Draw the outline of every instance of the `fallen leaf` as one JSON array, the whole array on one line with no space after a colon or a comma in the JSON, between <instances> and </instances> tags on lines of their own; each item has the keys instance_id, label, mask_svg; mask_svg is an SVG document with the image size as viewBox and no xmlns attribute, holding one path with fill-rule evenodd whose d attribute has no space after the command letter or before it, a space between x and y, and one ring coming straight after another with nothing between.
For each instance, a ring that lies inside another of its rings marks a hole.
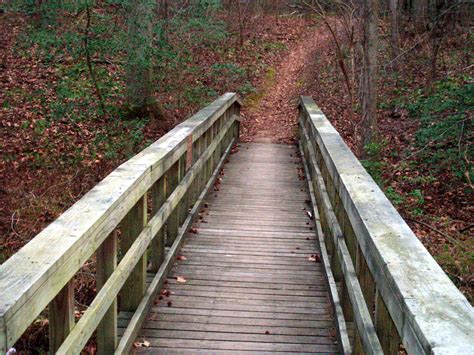
<instances>
[{"instance_id":1,"label":"fallen leaf","mask_svg":"<svg viewBox=\"0 0 474 355\"><path fill-rule=\"evenodd\" d=\"M134 342L134 346L135 348L144 347L148 347L150 346L150 342L145 340L141 341L143 342Z\"/></svg>"},{"instance_id":2,"label":"fallen leaf","mask_svg":"<svg viewBox=\"0 0 474 355\"><path fill-rule=\"evenodd\" d=\"M319 255L311 255L308 259L309 261L316 262L321 262L321 259Z\"/></svg>"},{"instance_id":3,"label":"fallen leaf","mask_svg":"<svg viewBox=\"0 0 474 355\"><path fill-rule=\"evenodd\" d=\"M180 254L177 258L177 260L187 260L187 258L185 256L181 255Z\"/></svg>"},{"instance_id":4,"label":"fallen leaf","mask_svg":"<svg viewBox=\"0 0 474 355\"><path fill-rule=\"evenodd\" d=\"M180 276L179 276L176 278L178 283L185 283L186 281L186 279L184 277Z\"/></svg>"}]
</instances>

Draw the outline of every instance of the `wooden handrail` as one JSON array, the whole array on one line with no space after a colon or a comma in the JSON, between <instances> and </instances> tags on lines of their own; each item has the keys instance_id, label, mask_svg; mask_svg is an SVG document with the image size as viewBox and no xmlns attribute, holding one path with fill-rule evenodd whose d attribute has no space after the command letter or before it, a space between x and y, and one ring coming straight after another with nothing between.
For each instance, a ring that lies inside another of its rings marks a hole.
<instances>
[{"instance_id":1,"label":"wooden handrail","mask_svg":"<svg viewBox=\"0 0 474 355\"><path fill-rule=\"evenodd\" d=\"M31 241L4 263L0 268L0 352L4 352L13 345L26 329L49 304L50 336L50 351L79 352L98 326L98 343L106 353L117 346L116 318L117 314L116 296L120 291L122 307L127 311L134 311L140 307L144 298L156 293L159 282L154 284L155 290L146 289L147 248L152 250L151 259L152 271L160 273L170 261L172 256L164 257L164 246L166 241L171 247L189 225L188 209L200 201L198 197L209 184L209 180L215 177L214 171L238 135L238 117L240 110L240 103L235 93L227 93L189 119L177 126L160 139L116 169ZM96 252L100 259L98 273L98 295L76 325L72 316L74 309L72 279L77 271ZM116 267L117 250L116 227L121 229L122 258ZM147 221L147 195L152 195L152 218ZM122 287L133 274L133 291ZM166 224L166 233L162 233Z\"/></svg>"},{"instance_id":2,"label":"wooden handrail","mask_svg":"<svg viewBox=\"0 0 474 355\"><path fill-rule=\"evenodd\" d=\"M336 297L340 299L346 321L355 323L355 335L352 352L357 353L397 353L401 342L409 354L449 354L474 352L474 312L469 303L424 247L346 145L340 136L311 98L301 96L299 121L300 127L300 147L308 168L309 183L316 197L324 238L330 257L330 265L335 281L342 284L341 290Z\"/></svg>"}]
</instances>

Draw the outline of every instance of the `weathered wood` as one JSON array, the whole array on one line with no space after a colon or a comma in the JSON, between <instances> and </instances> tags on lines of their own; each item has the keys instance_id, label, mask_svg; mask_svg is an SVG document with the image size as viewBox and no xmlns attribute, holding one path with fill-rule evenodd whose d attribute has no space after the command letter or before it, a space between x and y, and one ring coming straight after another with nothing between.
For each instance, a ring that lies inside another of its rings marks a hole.
<instances>
[{"instance_id":1,"label":"weathered wood","mask_svg":"<svg viewBox=\"0 0 474 355\"><path fill-rule=\"evenodd\" d=\"M48 314L49 312L49 353L54 354L71 331L75 324L74 311L74 286L72 280L61 290L49 305Z\"/></svg>"},{"instance_id":2,"label":"weathered wood","mask_svg":"<svg viewBox=\"0 0 474 355\"><path fill-rule=\"evenodd\" d=\"M60 291L79 269L92 255L133 206L185 151L188 136L192 135L193 142L209 129L217 119L237 101L236 94L225 94L188 120L179 125L139 154L120 166L29 243L0 266L0 287L3 291L0 303L0 340L0 351L4 351L15 343L22 333ZM21 273L21 283L18 280Z\"/></svg>"},{"instance_id":3,"label":"weathered wood","mask_svg":"<svg viewBox=\"0 0 474 355\"><path fill-rule=\"evenodd\" d=\"M375 318L376 330L378 335L381 342L384 353L389 354L395 354L399 352L399 347L401 343L400 337L397 332L396 328L393 322L382 298L377 291L376 298L376 307Z\"/></svg>"},{"instance_id":4,"label":"weathered wood","mask_svg":"<svg viewBox=\"0 0 474 355\"><path fill-rule=\"evenodd\" d=\"M151 267L151 271L157 272L163 261L165 256L165 229L161 228L153 239L151 243L151 251L150 255ZM151 190L152 200L152 207L151 216L155 215L159 210L165 201L167 196L167 192L166 175L161 178L153 185Z\"/></svg>"},{"instance_id":5,"label":"weathered wood","mask_svg":"<svg viewBox=\"0 0 474 355\"><path fill-rule=\"evenodd\" d=\"M178 234L179 226L179 205L172 213L168 219L166 223L166 246L171 246L176 238ZM167 198L171 195L178 185L179 184L180 176L181 161L177 161L166 174L166 179L167 183L166 190Z\"/></svg>"},{"instance_id":6,"label":"weathered wood","mask_svg":"<svg viewBox=\"0 0 474 355\"><path fill-rule=\"evenodd\" d=\"M102 289L100 290L88 309L76 325L70 334L57 352L63 354L73 352L79 352L86 343L113 300L124 284L124 275L130 275L142 258L144 253L152 239L163 226L165 222L176 209L180 200L181 200L199 171L201 170L204 164L212 155L220 139L222 139L224 132L232 126L233 122L231 119L225 128L206 150L196 164L192 167L184 178L174 190L158 212L154 215L146 226L142 230L121 260L119 264ZM165 260L165 264L159 269L164 271L169 263ZM174 243L173 247L178 249L178 243ZM121 340L117 349L120 349L122 342ZM139 303L138 308L142 308L142 303ZM173 254L170 253L166 258Z\"/></svg>"},{"instance_id":7,"label":"weathered wood","mask_svg":"<svg viewBox=\"0 0 474 355\"><path fill-rule=\"evenodd\" d=\"M323 210L329 226L329 232L334 240L335 249L333 257L337 254L338 258L341 262L341 270L344 277L342 300L342 306L346 316L352 313L356 324L361 343L365 351L375 354L379 354L383 352L372 321L371 315L371 311L365 301L363 292L360 284L356 276L356 271L339 224L332 208L331 200L334 202L336 198L335 192L331 193L333 194L332 200L327 189L324 189L325 182L321 172L317 165L314 153L314 146L309 137L309 135L302 123L302 139L306 140L308 160L314 171L314 175L317 189L317 193L321 202L320 208ZM348 298L351 304L346 303Z\"/></svg>"},{"instance_id":8,"label":"weathered wood","mask_svg":"<svg viewBox=\"0 0 474 355\"><path fill-rule=\"evenodd\" d=\"M125 331L117 348L117 353L124 353L129 351L138 332L144 320L147 313L150 308L159 289L163 284L165 276L169 273L169 271L172 266L178 251L184 240L184 236L187 232L194 218L204 202L204 198L213 185L218 173L219 169L222 165L230 151L231 145L230 145L222 158L213 174L210 178L197 201L177 238L177 241L173 244L160 268L151 281L146 293L137 310L133 315ZM190 172L192 175L194 170L203 172L206 168L206 163L202 163L208 161L210 156L209 152L215 149L215 142L208 146L200 159L194 165ZM224 126L223 132L233 125L232 120L236 118L234 116L228 125ZM222 135L218 137L220 139Z\"/></svg>"},{"instance_id":9,"label":"weathered wood","mask_svg":"<svg viewBox=\"0 0 474 355\"><path fill-rule=\"evenodd\" d=\"M303 162L306 177L308 182L309 190L314 216L316 227L316 231L319 241L319 246L321 251L321 255L327 279L327 283L331 299L334 312L336 318L337 336L340 343L341 351L345 354L351 353L351 346L344 316L340 301L335 279L331 269L331 261L326 246L324 235L321 224L321 220L314 192L312 179L314 179L308 167L304 152L308 149L307 144L303 143L302 145L300 142L301 151L301 155Z\"/></svg>"},{"instance_id":10,"label":"weathered wood","mask_svg":"<svg viewBox=\"0 0 474 355\"><path fill-rule=\"evenodd\" d=\"M470 335L474 326L474 312L466 299L456 288L420 242L379 188L352 153L334 128L310 98L302 97L300 106L302 113L301 118L315 147L317 165L321 169L323 180L334 187L334 193L340 200L340 207L347 216L347 222L353 229L360 253L355 253L356 249L348 250L347 254L357 258L359 254L365 260L376 287L387 308L408 353L453 353L474 351L474 338Z\"/></svg>"},{"instance_id":11,"label":"weathered wood","mask_svg":"<svg viewBox=\"0 0 474 355\"><path fill-rule=\"evenodd\" d=\"M151 347L166 348L175 348L200 349L204 348L216 350L250 350L256 352L264 351L285 352L294 352L305 353L309 352L314 353L336 353L338 350L337 346L332 344L312 344L284 343L260 342L228 341L206 340L165 339L157 338L149 338L150 344Z\"/></svg>"},{"instance_id":12,"label":"weathered wood","mask_svg":"<svg viewBox=\"0 0 474 355\"><path fill-rule=\"evenodd\" d=\"M102 244L98 249L96 253L97 266L96 279L98 292L104 285L117 266L117 237L114 231ZM113 353L117 345L117 301L114 300L102 319L97 328L97 350L99 354L108 354Z\"/></svg>"},{"instance_id":13,"label":"weathered wood","mask_svg":"<svg viewBox=\"0 0 474 355\"><path fill-rule=\"evenodd\" d=\"M147 256L144 252L138 263L133 270L120 293L120 302L119 309L125 311L134 311L140 302L145 292L146 286L146 276ZM146 224L147 216L146 212L147 206L147 199L145 194L130 211L121 223L120 227L121 233L121 249L122 253L126 254L130 248L135 242Z\"/></svg>"},{"instance_id":14,"label":"weathered wood","mask_svg":"<svg viewBox=\"0 0 474 355\"><path fill-rule=\"evenodd\" d=\"M299 207L271 211L272 219L264 225L252 222L245 218L237 218L235 223L229 218L207 217L205 213L201 213L205 222L198 219L194 225L195 233L189 233L180 253L186 259L177 260L170 272L167 287L170 295L160 300L156 300L139 335L148 339L161 339L169 341L179 336L182 341L212 339L213 345L223 341L235 342L237 347L247 341L255 342L254 351L259 351L259 342L277 343L295 342L295 349L304 344L328 344L336 351L334 331L327 333L325 337L287 334L287 338L283 335L277 340L270 334L263 333L254 335L231 332L214 334L219 323L247 326L269 325L297 329L301 327L320 329L325 324L335 327L328 301L324 272L321 264L307 259L318 252L313 222ZM242 202L255 207L257 201L264 206L274 206L271 198L262 199L259 189L253 194L243 193L249 188L243 184L232 183L244 178L253 179L246 171L256 168L252 165L233 164L234 156L245 156L245 151L231 156L218 188L209 195L206 211L213 213L213 208L221 202L222 206L232 206L225 197L239 196ZM279 159L292 168L293 179L288 180L287 187L297 183L297 188L288 188L289 201L301 201L303 206L308 196L297 178L297 170L293 164L296 160L289 156L288 149ZM162 327L154 319L173 319L175 326L171 332L156 330ZM273 189L273 180L266 180L267 188L262 189L263 194ZM189 327L188 323L207 325L199 331ZM261 214L251 211L248 215L258 219ZM185 277L186 283L176 282L178 277ZM277 182L283 191L282 182ZM261 169L272 169L270 165ZM234 174L236 168L241 175ZM317 345L311 351L317 351Z\"/></svg>"}]
</instances>

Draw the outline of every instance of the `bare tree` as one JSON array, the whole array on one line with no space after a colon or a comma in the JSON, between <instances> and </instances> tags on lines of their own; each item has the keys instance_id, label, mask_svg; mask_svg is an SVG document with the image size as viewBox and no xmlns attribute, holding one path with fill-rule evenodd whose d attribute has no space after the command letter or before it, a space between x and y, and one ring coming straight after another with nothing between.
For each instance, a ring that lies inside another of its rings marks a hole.
<instances>
[{"instance_id":1,"label":"bare tree","mask_svg":"<svg viewBox=\"0 0 474 355\"><path fill-rule=\"evenodd\" d=\"M390 18L390 23L391 41L392 63L392 70L399 70L399 64L397 59L400 53L399 42L399 25L398 21L399 17L398 0L389 0Z\"/></svg>"},{"instance_id":2,"label":"bare tree","mask_svg":"<svg viewBox=\"0 0 474 355\"><path fill-rule=\"evenodd\" d=\"M364 147L368 144L376 140L378 134L377 119L377 57L378 35L378 17L379 5L378 0L363 0L363 68L361 81L362 111L362 135L359 149L362 155L364 155Z\"/></svg>"},{"instance_id":3,"label":"bare tree","mask_svg":"<svg viewBox=\"0 0 474 355\"><path fill-rule=\"evenodd\" d=\"M148 0L140 1L130 0L128 4L128 30L127 53L126 76L126 96L128 115L132 117L145 117L143 116L157 117L162 114L153 98L151 86L152 64L152 28L155 3L153 0Z\"/></svg>"}]
</instances>

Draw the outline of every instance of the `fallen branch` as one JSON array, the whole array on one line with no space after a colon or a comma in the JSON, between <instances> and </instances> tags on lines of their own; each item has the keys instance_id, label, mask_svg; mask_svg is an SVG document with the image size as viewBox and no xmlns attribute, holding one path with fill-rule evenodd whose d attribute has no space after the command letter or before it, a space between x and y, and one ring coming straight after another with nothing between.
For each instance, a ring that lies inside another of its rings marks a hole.
<instances>
[{"instance_id":1,"label":"fallen branch","mask_svg":"<svg viewBox=\"0 0 474 355\"><path fill-rule=\"evenodd\" d=\"M460 247L465 250L466 248L457 240L451 236L443 232L429 224L425 222L420 221L405 217L402 217L407 221L408 221L416 223L422 225L439 234L452 243Z\"/></svg>"}]
</instances>

